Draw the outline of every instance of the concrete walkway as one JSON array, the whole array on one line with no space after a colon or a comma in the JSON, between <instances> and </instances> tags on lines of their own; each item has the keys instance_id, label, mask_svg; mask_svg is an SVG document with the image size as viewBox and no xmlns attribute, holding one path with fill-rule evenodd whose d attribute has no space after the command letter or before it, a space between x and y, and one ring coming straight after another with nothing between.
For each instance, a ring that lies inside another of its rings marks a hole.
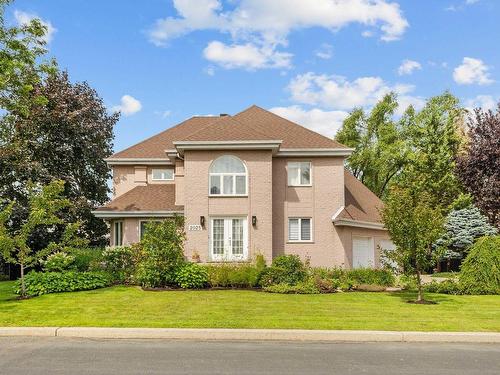
<instances>
[{"instance_id":1,"label":"concrete walkway","mask_svg":"<svg viewBox=\"0 0 500 375\"><path fill-rule=\"evenodd\" d=\"M490 332L415 332L393 331L359 331L337 330L296 330L274 329L190 329L168 328L107 328L85 327L0 327L0 337L15 336L62 337L105 339L170 339L193 340L253 340L266 341L270 340L281 341L306 341L329 342L439 342L462 343L500 343L500 333Z\"/></svg>"}]
</instances>

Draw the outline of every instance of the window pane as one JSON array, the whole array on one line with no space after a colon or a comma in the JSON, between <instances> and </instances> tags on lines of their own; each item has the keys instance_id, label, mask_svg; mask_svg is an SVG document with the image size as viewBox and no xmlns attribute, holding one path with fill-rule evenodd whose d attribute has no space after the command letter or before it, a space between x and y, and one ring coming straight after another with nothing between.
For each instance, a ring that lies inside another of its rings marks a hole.
<instances>
[{"instance_id":1,"label":"window pane","mask_svg":"<svg viewBox=\"0 0 500 375\"><path fill-rule=\"evenodd\" d=\"M219 176L210 176L210 194L221 194L221 177Z\"/></svg>"},{"instance_id":2,"label":"window pane","mask_svg":"<svg viewBox=\"0 0 500 375\"><path fill-rule=\"evenodd\" d=\"M301 219L301 240L306 241L312 240L311 239L311 219Z\"/></svg>"},{"instance_id":3,"label":"window pane","mask_svg":"<svg viewBox=\"0 0 500 375\"><path fill-rule=\"evenodd\" d=\"M242 161L235 157L226 155L221 157L214 161L209 172L214 173L246 173L245 167Z\"/></svg>"},{"instance_id":4,"label":"window pane","mask_svg":"<svg viewBox=\"0 0 500 375\"><path fill-rule=\"evenodd\" d=\"M288 236L289 240L294 241L300 240L299 239L299 220L297 219L289 219L289 232Z\"/></svg>"},{"instance_id":5,"label":"window pane","mask_svg":"<svg viewBox=\"0 0 500 375\"><path fill-rule=\"evenodd\" d=\"M288 162L288 185L292 186L297 185L299 185L300 182L299 177L299 163L294 162L290 162L289 164Z\"/></svg>"},{"instance_id":6,"label":"window pane","mask_svg":"<svg viewBox=\"0 0 500 375\"><path fill-rule=\"evenodd\" d=\"M173 169L154 169L153 168L152 173L153 180L169 180L173 179L173 173L174 173Z\"/></svg>"},{"instance_id":7,"label":"window pane","mask_svg":"<svg viewBox=\"0 0 500 375\"><path fill-rule=\"evenodd\" d=\"M122 232L123 226L122 227L123 223L121 222L115 222L114 235L115 233L115 246L121 246L122 244L122 240L123 236Z\"/></svg>"},{"instance_id":8,"label":"window pane","mask_svg":"<svg viewBox=\"0 0 500 375\"><path fill-rule=\"evenodd\" d=\"M221 255L224 254L224 219L214 219L212 223L213 223L213 254L217 255Z\"/></svg>"},{"instance_id":9,"label":"window pane","mask_svg":"<svg viewBox=\"0 0 500 375\"><path fill-rule=\"evenodd\" d=\"M300 178L301 176L301 182L299 182L303 185L309 185L310 183L310 163L301 163L301 173Z\"/></svg>"},{"instance_id":10,"label":"window pane","mask_svg":"<svg viewBox=\"0 0 500 375\"><path fill-rule=\"evenodd\" d=\"M236 194L246 194L246 176L236 176Z\"/></svg>"},{"instance_id":11,"label":"window pane","mask_svg":"<svg viewBox=\"0 0 500 375\"><path fill-rule=\"evenodd\" d=\"M146 225L150 223L147 221L141 221L140 226L140 239L142 240L146 231Z\"/></svg>"},{"instance_id":12,"label":"window pane","mask_svg":"<svg viewBox=\"0 0 500 375\"><path fill-rule=\"evenodd\" d=\"M231 175L227 176L223 176L223 193L226 194L234 194L233 185L233 176Z\"/></svg>"},{"instance_id":13,"label":"window pane","mask_svg":"<svg viewBox=\"0 0 500 375\"><path fill-rule=\"evenodd\" d=\"M235 255L243 255L243 220L241 219L233 219L232 222L232 254Z\"/></svg>"}]
</instances>

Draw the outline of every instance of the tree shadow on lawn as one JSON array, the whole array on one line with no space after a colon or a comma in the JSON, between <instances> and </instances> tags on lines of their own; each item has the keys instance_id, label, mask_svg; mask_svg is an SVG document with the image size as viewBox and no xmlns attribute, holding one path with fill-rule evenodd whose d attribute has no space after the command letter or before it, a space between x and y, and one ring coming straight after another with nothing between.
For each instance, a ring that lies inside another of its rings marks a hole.
<instances>
[{"instance_id":1,"label":"tree shadow on lawn","mask_svg":"<svg viewBox=\"0 0 500 375\"><path fill-rule=\"evenodd\" d=\"M452 298L452 296L445 294L428 293L424 293L424 300L432 302L428 304L421 304L424 305L431 306L446 302L451 302L456 303L456 300ZM399 298L403 302L407 303L411 303L417 305L419 304L414 303L417 298L417 291L400 291L396 292L385 293L390 296Z\"/></svg>"}]
</instances>

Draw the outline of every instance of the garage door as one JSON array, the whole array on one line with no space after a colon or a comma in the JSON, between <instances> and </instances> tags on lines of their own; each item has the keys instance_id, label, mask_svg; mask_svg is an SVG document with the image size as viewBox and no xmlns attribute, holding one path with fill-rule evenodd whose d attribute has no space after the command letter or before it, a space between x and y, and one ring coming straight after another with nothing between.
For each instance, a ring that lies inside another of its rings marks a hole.
<instances>
[{"instance_id":1,"label":"garage door","mask_svg":"<svg viewBox=\"0 0 500 375\"><path fill-rule=\"evenodd\" d=\"M352 248L353 252L352 260L353 268L374 267L375 264L374 259L374 251L373 238L369 237L353 237L353 244Z\"/></svg>"}]
</instances>

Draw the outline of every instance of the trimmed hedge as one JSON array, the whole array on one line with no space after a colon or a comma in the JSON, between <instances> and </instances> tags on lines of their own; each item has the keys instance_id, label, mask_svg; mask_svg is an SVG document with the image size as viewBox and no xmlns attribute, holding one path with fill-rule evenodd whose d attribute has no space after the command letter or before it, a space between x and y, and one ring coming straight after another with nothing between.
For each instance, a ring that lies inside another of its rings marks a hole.
<instances>
[{"instance_id":1,"label":"trimmed hedge","mask_svg":"<svg viewBox=\"0 0 500 375\"><path fill-rule=\"evenodd\" d=\"M48 272L44 273L32 271L25 276L25 287L28 296L37 296L50 293L69 292L84 290L91 290L106 287L112 285L112 279L110 275L104 272ZM21 280L17 280L14 287L14 292L21 295Z\"/></svg>"},{"instance_id":2,"label":"trimmed hedge","mask_svg":"<svg viewBox=\"0 0 500 375\"><path fill-rule=\"evenodd\" d=\"M181 288L186 289L200 289L206 287L208 280L208 273L206 268L194 263L187 263L178 269L175 275L175 281Z\"/></svg>"}]
</instances>

